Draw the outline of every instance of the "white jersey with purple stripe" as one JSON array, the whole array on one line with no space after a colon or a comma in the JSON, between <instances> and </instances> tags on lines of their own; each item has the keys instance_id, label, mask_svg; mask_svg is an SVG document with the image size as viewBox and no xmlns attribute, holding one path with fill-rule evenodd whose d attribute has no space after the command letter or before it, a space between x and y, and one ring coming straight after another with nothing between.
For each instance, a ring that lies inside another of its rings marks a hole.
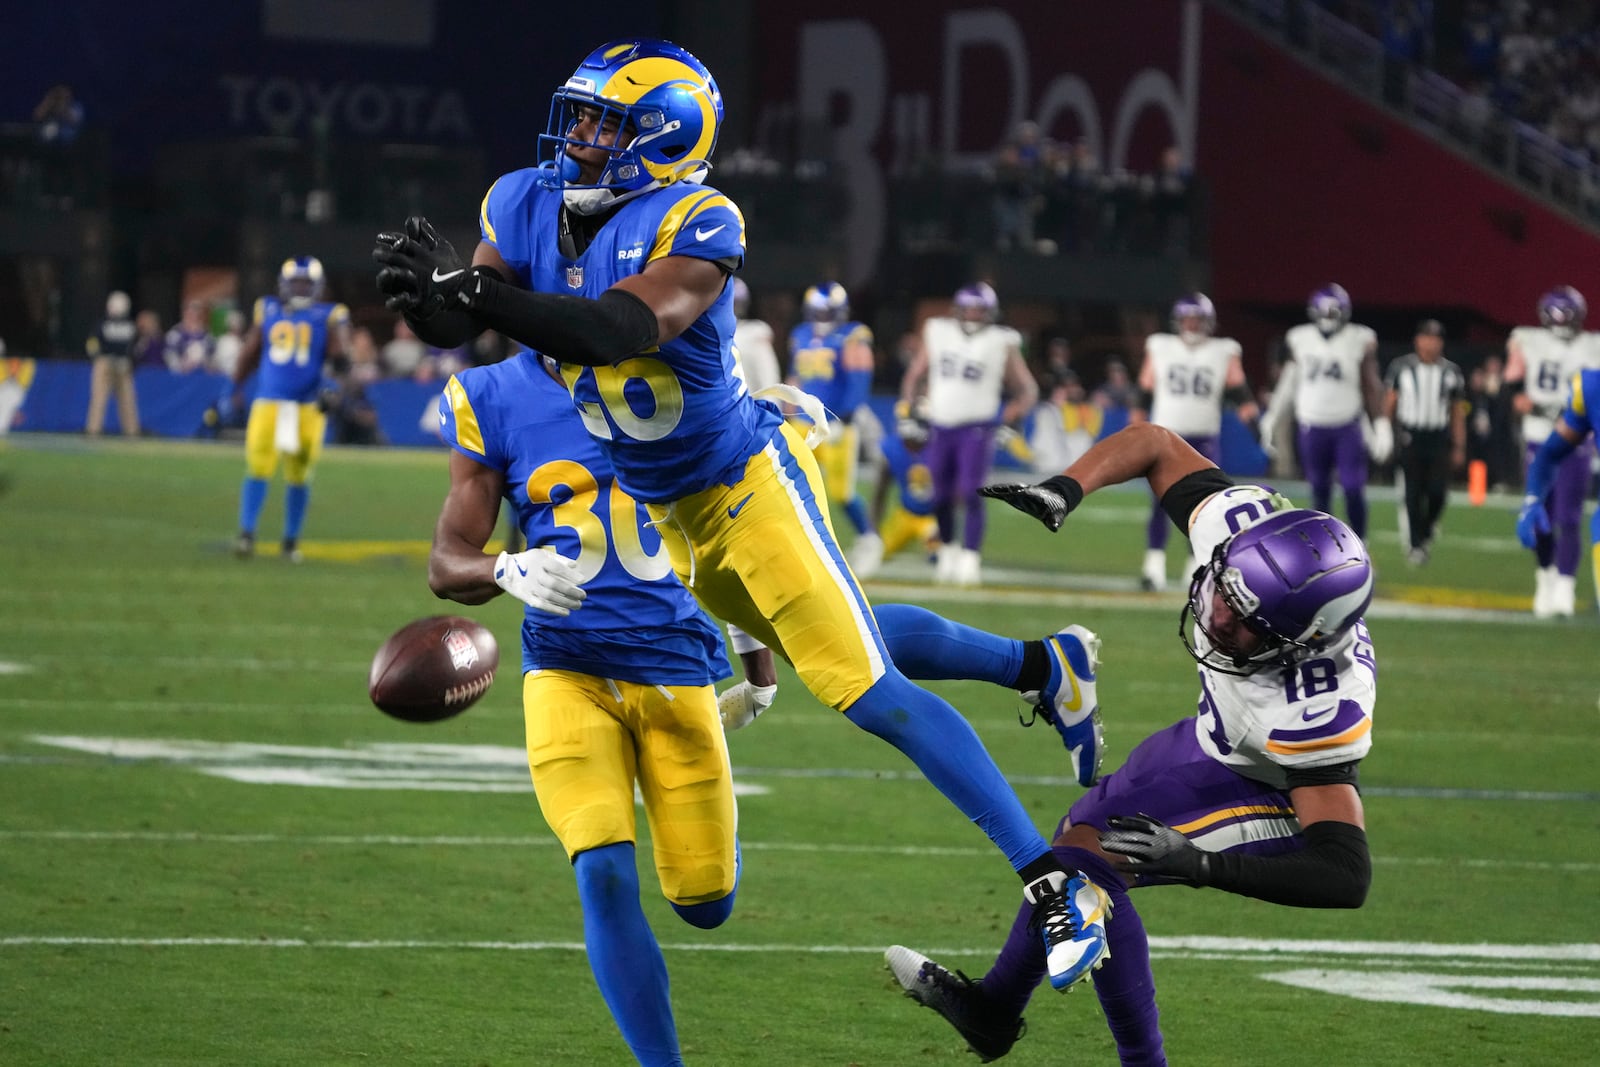
<instances>
[{"instance_id":1,"label":"white jersey with purple stripe","mask_svg":"<svg viewBox=\"0 0 1600 1067\"><path fill-rule=\"evenodd\" d=\"M1009 353L1021 345L1020 333L1008 326L989 324L969 334L955 318L935 317L927 320L923 328L923 339L928 361L926 416L932 426L947 428L996 422L999 413Z\"/></svg>"},{"instance_id":2,"label":"white jersey with purple stripe","mask_svg":"<svg viewBox=\"0 0 1600 1067\"><path fill-rule=\"evenodd\" d=\"M1365 624L1360 622L1329 646L1287 668L1264 668L1250 676L1236 676L1199 665L1201 692L1195 724L1196 739L1209 756L1238 773L1282 790L1287 784L1286 769L1320 767L1357 761L1369 752L1376 693L1376 662L1372 644ZM1284 498L1261 486L1238 485L1212 495L1190 515L1189 534L1195 558L1209 561L1217 544L1274 511L1290 506ZM1204 633L1195 632L1197 652L1210 651Z\"/></svg>"},{"instance_id":3,"label":"white jersey with purple stripe","mask_svg":"<svg viewBox=\"0 0 1600 1067\"><path fill-rule=\"evenodd\" d=\"M1524 391L1533 403L1533 410L1522 417L1522 436L1529 445L1542 444L1554 427L1555 420L1568 400L1570 380L1584 369L1600 368L1600 334L1584 331L1569 339L1558 337L1552 330L1542 327L1518 327L1512 331L1511 340L1520 348L1525 365Z\"/></svg>"},{"instance_id":4,"label":"white jersey with purple stripe","mask_svg":"<svg viewBox=\"0 0 1600 1067\"><path fill-rule=\"evenodd\" d=\"M1171 333L1154 333L1146 341L1146 359L1152 361L1154 384L1150 421L1186 437L1210 437L1220 433L1227 374L1232 361L1242 353L1240 344L1231 338L1208 338L1192 345Z\"/></svg>"},{"instance_id":5,"label":"white jersey with purple stripe","mask_svg":"<svg viewBox=\"0 0 1600 1067\"><path fill-rule=\"evenodd\" d=\"M1355 421L1363 410L1361 368L1367 352L1376 344L1376 334L1369 327L1351 323L1326 336L1315 324L1305 323L1290 329L1286 335L1287 348L1298 369L1294 401L1296 420L1303 426L1340 427Z\"/></svg>"}]
</instances>

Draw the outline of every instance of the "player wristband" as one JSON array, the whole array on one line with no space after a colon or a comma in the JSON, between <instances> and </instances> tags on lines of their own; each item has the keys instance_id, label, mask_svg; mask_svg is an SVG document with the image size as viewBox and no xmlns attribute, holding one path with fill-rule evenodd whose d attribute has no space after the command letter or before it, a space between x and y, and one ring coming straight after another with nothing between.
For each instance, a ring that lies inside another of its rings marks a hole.
<instances>
[{"instance_id":1,"label":"player wristband","mask_svg":"<svg viewBox=\"0 0 1600 1067\"><path fill-rule=\"evenodd\" d=\"M1064 474L1057 474L1038 484L1043 487L1047 488L1061 496L1066 504L1065 514L1070 514L1081 502L1084 496L1084 492L1080 484L1076 479Z\"/></svg>"}]
</instances>

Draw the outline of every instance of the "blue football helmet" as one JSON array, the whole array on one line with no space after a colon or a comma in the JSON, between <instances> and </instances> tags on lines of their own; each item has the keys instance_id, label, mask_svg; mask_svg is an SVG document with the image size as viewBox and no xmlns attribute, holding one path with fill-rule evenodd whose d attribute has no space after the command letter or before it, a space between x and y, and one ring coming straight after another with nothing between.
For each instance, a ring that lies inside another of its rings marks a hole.
<instances>
[{"instance_id":1,"label":"blue football helmet","mask_svg":"<svg viewBox=\"0 0 1600 1067\"><path fill-rule=\"evenodd\" d=\"M992 287L985 283L979 282L963 287L955 293L953 304L956 316L963 330L969 334L997 321L999 313L998 298Z\"/></svg>"},{"instance_id":2,"label":"blue football helmet","mask_svg":"<svg viewBox=\"0 0 1600 1067\"><path fill-rule=\"evenodd\" d=\"M635 38L611 42L593 51L554 95L546 132L540 137L541 185L562 191L568 208L588 215L676 181L703 181L725 112L719 89L707 68L687 51L667 41L653 38ZM608 155L595 182L581 183L581 165L567 153L571 147L602 150ZM595 118L592 141L572 136L585 117ZM598 143L615 131L615 144Z\"/></svg>"},{"instance_id":3,"label":"blue football helmet","mask_svg":"<svg viewBox=\"0 0 1600 1067\"><path fill-rule=\"evenodd\" d=\"M1216 319L1214 304L1208 296L1200 291L1181 296L1173 305L1171 315L1173 329L1187 344L1197 344L1213 335Z\"/></svg>"},{"instance_id":4,"label":"blue football helmet","mask_svg":"<svg viewBox=\"0 0 1600 1067\"><path fill-rule=\"evenodd\" d=\"M1349 322L1352 314L1352 305L1346 289L1337 284L1331 283L1311 293L1306 310L1308 318L1325 335L1332 334Z\"/></svg>"},{"instance_id":5,"label":"blue football helmet","mask_svg":"<svg viewBox=\"0 0 1600 1067\"><path fill-rule=\"evenodd\" d=\"M1587 311L1586 302L1581 293L1571 286L1563 285L1550 290L1540 297L1537 307L1540 323L1561 338L1570 339L1581 330Z\"/></svg>"},{"instance_id":6,"label":"blue football helmet","mask_svg":"<svg viewBox=\"0 0 1600 1067\"><path fill-rule=\"evenodd\" d=\"M843 286L836 282L826 281L806 289L803 299L804 319L809 322L838 324L847 321L850 315L849 297Z\"/></svg>"},{"instance_id":7,"label":"blue football helmet","mask_svg":"<svg viewBox=\"0 0 1600 1067\"><path fill-rule=\"evenodd\" d=\"M297 256L284 261L280 269L278 282L279 296L284 303L293 307L309 306L321 297L324 287L324 270L320 260L311 256Z\"/></svg>"}]
</instances>

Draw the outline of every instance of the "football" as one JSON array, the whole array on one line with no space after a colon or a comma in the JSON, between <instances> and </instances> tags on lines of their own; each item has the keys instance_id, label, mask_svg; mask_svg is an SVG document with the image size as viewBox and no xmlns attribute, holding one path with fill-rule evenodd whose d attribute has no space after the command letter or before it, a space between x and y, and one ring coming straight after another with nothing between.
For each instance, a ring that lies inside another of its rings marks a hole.
<instances>
[{"instance_id":1,"label":"football","mask_svg":"<svg viewBox=\"0 0 1600 1067\"><path fill-rule=\"evenodd\" d=\"M369 671L369 696L375 706L392 717L410 722L436 722L456 715L480 699L492 684L498 664L498 645L492 633L478 622L464 617L451 615L417 619L395 632L378 649Z\"/></svg>"}]
</instances>

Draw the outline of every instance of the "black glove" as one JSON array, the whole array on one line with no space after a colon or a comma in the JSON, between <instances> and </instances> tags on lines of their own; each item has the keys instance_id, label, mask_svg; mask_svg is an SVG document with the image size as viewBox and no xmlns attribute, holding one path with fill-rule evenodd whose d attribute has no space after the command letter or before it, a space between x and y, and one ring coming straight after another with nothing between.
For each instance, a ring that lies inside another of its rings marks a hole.
<instances>
[{"instance_id":1,"label":"black glove","mask_svg":"<svg viewBox=\"0 0 1600 1067\"><path fill-rule=\"evenodd\" d=\"M386 231L379 234L371 256L384 266L377 273L377 288L384 294L386 307L421 320L426 319L442 310L458 306L462 289L472 275L449 242L439 235L425 217L413 216L407 219L402 231Z\"/></svg>"},{"instance_id":2,"label":"black glove","mask_svg":"<svg viewBox=\"0 0 1600 1067\"><path fill-rule=\"evenodd\" d=\"M1107 820L1108 829L1099 833L1100 848L1124 858L1127 869L1139 875L1152 876L1193 886L1203 886L1209 882L1209 854L1193 845L1184 835L1148 815L1141 814L1134 816L1111 815Z\"/></svg>"},{"instance_id":3,"label":"black glove","mask_svg":"<svg viewBox=\"0 0 1600 1067\"><path fill-rule=\"evenodd\" d=\"M1056 475L1036 485L1006 484L982 487L979 491L981 495L1000 500L1019 510L1038 519L1052 532L1058 531L1067 515L1078 506L1085 494L1076 480L1065 475Z\"/></svg>"}]
</instances>

